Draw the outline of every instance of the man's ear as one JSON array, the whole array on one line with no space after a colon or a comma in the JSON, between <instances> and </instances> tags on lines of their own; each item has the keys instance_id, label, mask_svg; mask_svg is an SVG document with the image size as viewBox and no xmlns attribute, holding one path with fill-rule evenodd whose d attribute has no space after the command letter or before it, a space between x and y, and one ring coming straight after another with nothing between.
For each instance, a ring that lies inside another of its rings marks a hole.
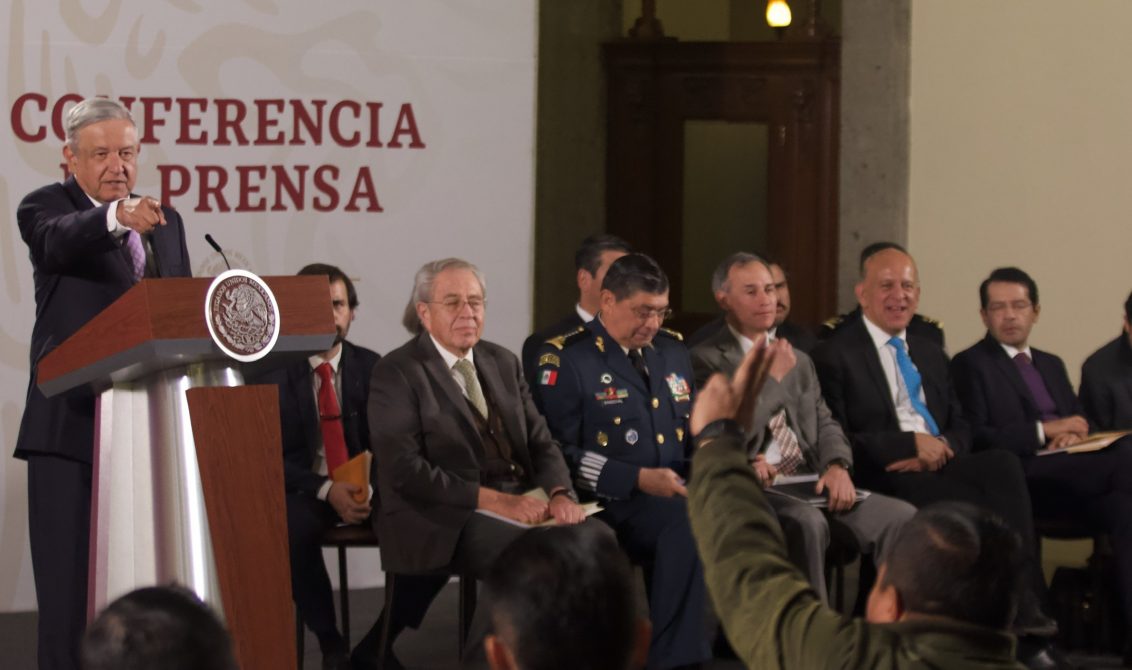
<instances>
[{"instance_id":1,"label":"man's ear","mask_svg":"<svg viewBox=\"0 0 1132 670\"><path fill-rule=\"evenodd\" d=\"M576 277L576 283L580 292L585 293L589 288L590 283L596 278L588 272L584 267L577 270Z\"/></svg>"},{"instance_id":2,"label":"man's ear","mask_svg":"<svg viewBox=\"0 0 1132 670\"><path fill-rule=\"evenodd\" d=\"M498 636L490 634L484 637L484 649L486 658L488 665L491 670L518 670L518 667L510 650Z\"/></svg>"},{"instance_id":3,"label":"man's ear","mask_svg":"<svg viewBox=\"0 0 1132 670\"><path fill-rule=\"evenodd\" d=\"M636 669L644 668L647 664L652 630L651 622L646 618L638 618L636 624L633 652L631 657L632 661L630 667Z\"/></svg>"}]
</instances>

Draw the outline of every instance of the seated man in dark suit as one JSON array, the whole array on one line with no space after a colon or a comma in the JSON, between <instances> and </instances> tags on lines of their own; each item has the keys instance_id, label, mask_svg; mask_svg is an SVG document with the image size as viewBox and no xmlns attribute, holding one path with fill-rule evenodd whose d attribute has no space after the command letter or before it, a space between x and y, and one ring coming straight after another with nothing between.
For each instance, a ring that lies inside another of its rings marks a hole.
<instances>
[{"instance_id":1,"label":"seated man in dark suit","mask_svg":"<svg viewBox=\"0 0 1132 670\"><path fill-rule=\"evenodd\" d=\"M941 348L945 348L944 332L940 321L918 314L913 314L908 324L907 329L909 333L932 340ZM842 328L859 320L861 316L861 310L859 306L849 312L830 318L819 327L817 335L819 340L824 340ZM894 242L883 241L870 244L863 248L859 256L859 273L863 276L866 261L876 254L885 250L892 249L907 253L904 247Z\"/></svg>"},{"instance_id":2,"label":"seated man in dark suit","mask_svg":"<svg viewBox=\"0 0 1132 670\"><path fill-rule=\"evenodd\" d=\"M762 258L741 251L726 258L715 271L712 283L721 287L715 297L728 313L725 327L690 351L698 388L715 372L731 375L749 349L766 344L777 352L758 400L759 406L748 429L748 456L764 487L770 486L778 474L786 476L812 474L818 481L810 485L817 495L825 495L829 504L825 513L806 500L778 493L766 496L783 527L791 559L802 569L821 598L828 601L825 573L826 552L831 540L830 524L846 527L856 540L855 548L879 561L888 540L916 510L910 503L874 493L859 502L851 476L852 452L843 431L826 407L811 359L786 341L769 335L774 328L777 282Z\"/></svg>"},{"instance_id":3,"label":"seated man in dark suit","mask_svg":"<svg viewBox=\"0 0 1132 670\"><path fill-rule=\"evenodd\" d=\"M981 505L1002 516L1021 537L1027 558L1027 589L1023 594L1017 629L1033 635L1053 635L1057 625L1040 610L1045 587L1035 555L1036 545L1031 507L1024 475L1016 456L1001 449L971 454L971 434L951 382L947 356L935 342L908 332L908 324L919 303L920 287L915 262L905 252L888 248L867 259L864 274L855 289L863 317L846 326L820 344L814 354L822 391L830 410L843 426L853 448L860 485L901 498L921 507L936 501L955 500Z\"/></svg>"},{"instance_id":4,"label":"seated man in dark suit","mask_svg":"<svg viewBox=\"0 0 1132 670\"><path fill-rule=\"evenodd\" d=\"M1015 610L1019 552L1017 535L992 514L963 503L940 503L919 511L888 545L867 605L867 621L842 616L817 599L804 578L788 560L781 533L765 501L759 480L748 464L744 428L758 410L756 396L776 352L753 347L731 382L717 374L700 390L690 421L697 447L690 490L689 515L711 595L735 651L748 668L981 668L998 670L1022 667L1013 660L1015 639L1006 631Z\"/></svg>"},{"instance_id":5,"label":"seated man in dark suit","mask_svg":"<svg viewBox=\"0 0 1132 670\"><path fill-rule=\"evenodd\" d=\"M367 417L370 375L380 355L346 340L355 317L359 299L352 281L342 270L329 264L311 264L301 269L298 274L327 276L330 283L330 303L337 333L331 349L266 373L248 382L276 384L279 388L292 590L298 612L319 641L325 668L348 668L347 649L336 624L331 587L319 542L326 531L340 523L357 524L367 521L371 511L370 492L345 482L333 482L329 476L338 466L369 448L369 427ZM419 625L428 601L411 608L408 597L397 602L412 620L409 625Z\"/></svg>"},{"instance_id":6,"label":"seated man in dark suit","mask_svg":"<svg viewBox=\"0 0 1132 670\"><path fill-rule=\"evenodd\" d=\"M981 315L988 332L983 340L955 356L952 362L953 378L966 415L974 430L975 449L1003 448L1019 455L1028 481L1035 517L1075 520L1087 532L1097 528L1112 535L1126 620L1132 623L1132 441L1127 437L1098 452L1037 456L1043 450L1072 445L1088 434L1088 427L1061 358L1029 346L1029 335L1041 312L1036 283L1026 272L1013 267L996 269L980 286Z\"/></svg>"},{"instance_id":7,"label":"seated man in dark suit","mask_svg":"<svg viewBox=\"0 0 1132 670\"><path fill-rule=\"evenodd\" d=\"M1088 357L1082 367L1081 376L1080 399L1093 431L1127 430L1132 428L1132 294L1129 295L1124 305L1123 333Z\"/></svg>"},{"instance_id":8,"label":"seated man in dark suit","mask_svg":"<svg viewBox=\"0 0 1132 670\"><path fill-rule=\"evenodd\" d=\"M373 519L381 544L382 567L394 574L400 593L402 575L451 570L482 577L505 547L526 530L522 526L552 519L561 524L575 524L585 520L561 452L535 407L517 357L501 346L481 339L486 311L485 288L481 272L467 261L451 258L424 264L416 276L403 324L416 336L383 358L374 368L370 382L369 413L371 447L376 457L378 503ZM535 488L543 489L545 501L523 494Z\"/></svg>"},{"instance_id":9,"label":"seated man in dark suit","mask_svg":"<svg viewBox=\"0 0 1132 670\"><path fill-rule=\"evenodd\" d=\"M600 307L600 292L603 279L611 263L632 251L628 243L612 234L595 234L584 239L575 254L576 279L579 295L575 310L550 327L533 333L523 342L521 360L528 385L533 388L536 384L537 351L547 339L575 329L592 320Z\"/></svg>"}]
</instances>

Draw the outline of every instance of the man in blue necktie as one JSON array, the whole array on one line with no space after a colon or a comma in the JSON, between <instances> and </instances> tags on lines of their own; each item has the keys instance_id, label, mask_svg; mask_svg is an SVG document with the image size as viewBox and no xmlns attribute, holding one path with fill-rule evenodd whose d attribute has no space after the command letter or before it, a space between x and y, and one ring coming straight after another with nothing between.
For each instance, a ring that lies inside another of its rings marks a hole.
<instances>
[{"instance_id":1,"label":"man in blue necktie","mask_svg":"<svg viewBox=\"0 0 1132 670\"><path fill-rule=\"evenodd\" d=\"M914 259L899 249L886 249L868 258L855 290L864 318L837 331L818 346L813 355L825 401L851 441L859 485L922 505L945 500L969 502L993 511L1021 536L1027 555L1027 591L1021 595L1015 632L1051 636L1057 625L1040 610L1045 588L1035 554L1033 520L1024 475L1016 455L1000 450L971 453L971 434L951 383L948 358L940 346L929 339L907 332L908 325L919 304L920 286Z\"/></svg>"},{"instance_id":2,"label":"man in blue necktie","mask_svg":"<svg viewBox=\"0 0 1132 670\"><path fill-rule=\"evenodd\" d=\"M1126 620L1132 622L1132 438L1125 438L1100 451L1073 454L1048 452L1080 442L1088 432L1088 425L1061 358L1030 346L1028 338L1041 313L1036 282L1022 269L1010 267L995 269L980 286L981 316L988 333L984 339L956 356L951 364L957 391L973 430L975 449L1002 449L1018 454L1025 472L1036 518L1070 521L1087 534L1098 528L1110 533L1116 557L1117 580Z\"/></svg>"}]
</instances>

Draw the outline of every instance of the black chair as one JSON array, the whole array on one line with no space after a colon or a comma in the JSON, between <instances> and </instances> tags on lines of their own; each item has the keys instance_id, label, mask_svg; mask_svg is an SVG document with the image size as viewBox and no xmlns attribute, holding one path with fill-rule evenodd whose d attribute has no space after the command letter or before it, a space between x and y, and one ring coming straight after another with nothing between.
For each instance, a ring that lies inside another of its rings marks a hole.
<instances>
[{"instance_id":1,"label":"black chair","mask_svg":"<svg viewBox=\"0 0 1132 670\"><path fill-rule=\"evenodd\" d=\"M379 539L368 522L363 524L338 526L327 531L321 541L321 546L334 548L337 552L340 593L340 608L341 630L347 648L351 648L349 602L349 584L346 551L352 547L379 548ZM459 613L458 650L461 658L465 649L472 615L475 609L477 597L476 581L472 576L459 574ZM395 589L395 575L385 572L384 611L391 612ZM297 650L300 666L305 653L305 640L303 620L296 609L296 630ZM384 667L384 650L387 646L390 619L386 616L382 633L378 668Z\"/></svg>"}]
</instances>

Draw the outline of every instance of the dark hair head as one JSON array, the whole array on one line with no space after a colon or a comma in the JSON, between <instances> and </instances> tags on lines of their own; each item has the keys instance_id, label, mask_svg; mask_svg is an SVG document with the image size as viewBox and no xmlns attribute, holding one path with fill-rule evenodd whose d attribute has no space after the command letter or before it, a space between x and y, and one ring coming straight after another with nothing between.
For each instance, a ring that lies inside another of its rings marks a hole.
<instances>
[{"instance_id":1,"label":"dark hair head","mask_svg":"<svg viewBox=\"0 0 1132 670\"><path fill-rule=\"evenodd\" d=\"M947 502L933 504L919 510L901 529L886 551L884 585L892 585L901 597L906 611L941 616L996 629L1006 629L1012 621L1016 609L1020 558L1020 541L1016 533L990 512L966 503Z\"/></svg>"},{"instance_id":2,"label":"dark hair head","mask_svg":"<svg viewBox=\"0 0 1132 670\"><path fill-rule=\"evenodd\" d=\"M359 304L355 288L350 278L340 269L336 266L322 263L312 263L302 268L297 274L301 276L312 276L323 275L328 276L330 282L341 281L344 283L347 293L348 304L351 310L356 309Z\"/></svg>"},{"instance_id":3,"label":"dark hair head","mask_svg":"<svg viewBox=\"0 0 1132 670\"><path fill-rule=\"evenodd\" d=\"M1130 293L1124 305L1125 315L1126 320L1132 325L1132 293Z\"/></svg>"},{"instance_id":4,"label":"dark hair head","mask_svg":"<svg viewBox=\"0 0 1132 670\"><path fill-rule=\"evenodd\" d=\"M485 582L485 594L495 631L511 650L522 670L625 670L629 665L635 642L636 606L632 572L612 533L592 522L578 525L537 528L519 537L497 559Z\"/></svg>"},{"instance_id":5,"label":"dark hair head","mask_svg":"<svg viewBox=\"0 0 1132 670\"><path fill-rule=\"evenodd\" d=\"M859 257L859 274L861 278L865 278L865 265L867 260L878 253L886 250L893 249L901 252L907 254L906 249L901 245L897 243L889 241L878 241L870 244L863 248Z\"/></svg>"},{"instance_id":6,"label":"dark hair head","mask_svg":"<svg viewBox=\"0 0 1132 670\"><path fill-rule=\"evenodd\" d=\"M607 251L619 251L627 254L633 252L631 246L624 240L612 234L602 233L591 235L584 239L575 254L575 267L579 270L584 269L592 276L596 276L601 264L601 255Z\"/></svg>"},{"instance_id":7,"label":"dark hair head","mask_svg":"<svg viewBox=\"0 0 1132 670\"><path fill-rule=\"evenodd\" d=\"M993 282L999 282L1021 284L1027 289L1029 299L1035 307L1039 305L1038 290L1036 283L1025 271L1015 267L996 268L979 286L980 306L985 310L988 304L988 285Z\"/></svg>"},{"instance_id":8,"label":"dark hair head","mask_svg":"<svg viewBox=\"0 0 1132 670\"><path fill-rule=\"evenodd\" d=\"M81 648L82 668L88 670L237 670L228 633L213 612L191 592L179 586L141 588L117 599L105 608L86 631Z\"/></svg>"},{"instance_id":9,"label":"dark hair head","mask_svg":"<svg viewBox=\"0 0 1132 670\"><path fill-rule=\"evenodd\" d=\"M619 302L641 291L651 294L659 294L668 291L669 283L666 275L657 263L647 255L639 253L632 253L618 259L610 265L602 284L602 289L611 291Z\"/></svg>"}]
</instances>

